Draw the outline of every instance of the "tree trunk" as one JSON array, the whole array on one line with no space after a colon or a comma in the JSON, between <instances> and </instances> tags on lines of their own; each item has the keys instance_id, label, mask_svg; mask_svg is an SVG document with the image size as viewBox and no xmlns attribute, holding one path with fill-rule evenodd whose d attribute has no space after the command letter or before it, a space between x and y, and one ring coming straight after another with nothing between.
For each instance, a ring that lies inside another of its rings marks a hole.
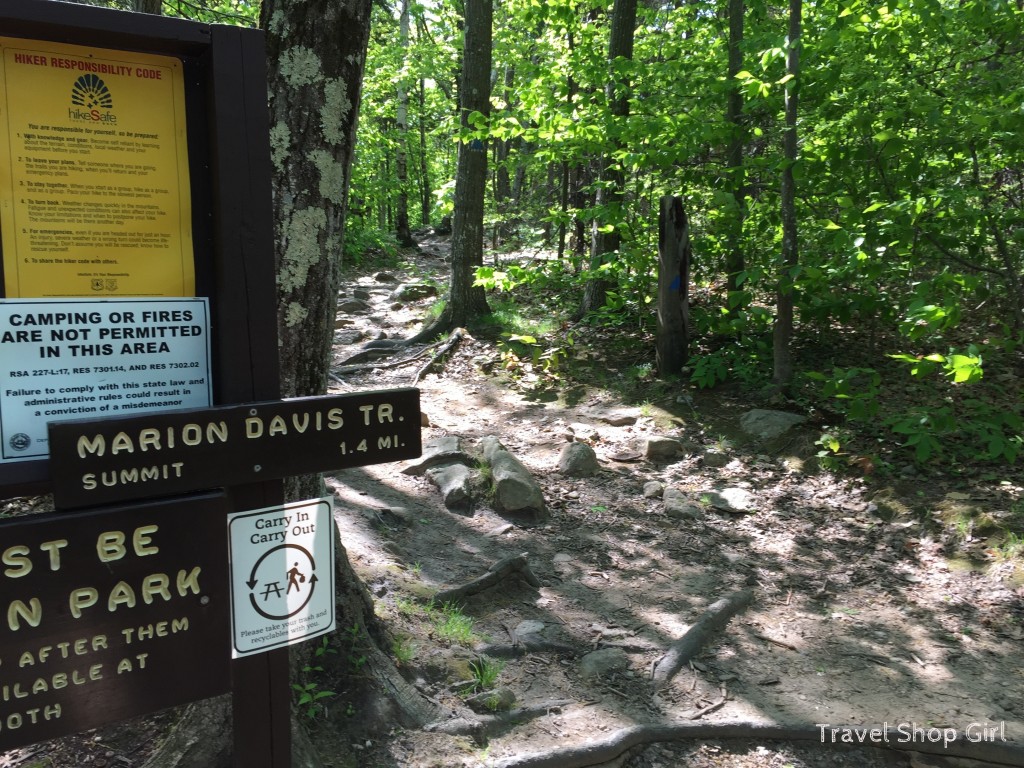
<instances>
[{"instance_id":1,"label":"tree trunk","mask_svg":"<svg viewBox=\"0 0 1024 768\"><path fill-rule=\"evenodd\" d=\"M162 0L132 0L131 9L136 12L157 15L162 15Z\"/></svg>"},{"instance_id":2,"label":"tree trunk","mask_svg":"<svg viewBox=\"0 0 1024 768\"><path fill-rule=\"evenodd\" d=\"M421 224L428 227L431 221L432 191L430 186L425 121L426 117L425 100L425 81L421 78L419 82L419 140L420 164Z\"/></svg>"},{"instance_id":3,"label":"tree trunk","mask_svg":"<svg viewBox=\"0 0 1024 768\"><path fill-rule=\"evenodd\" d=\"M483 287L474 287L476 268L483 264L483 238L484 200L487 178L487 150L483 140L475 138L459 146L456 180L451 251L451 267L448 301L440 317L409 339L408 344L428 339L453 328L464 326L489 311ZM466 0L462 75L459 92L461 123L463 131L471 130L470 116L476 111L488 119L490 112L490 79L492 44L493 0Z\"/></svg>"},{"instance_id":4,"label":"tree trunk","mask_svg":"<svg viewBox=\"0 0 1024 768\"><path fill-rule=\"evenodd\" d=\"M487 153L482 140L475 139L461 145L458 159L453 220L452 257L449 304L453 314L452 326L464 326L469 320L487 312L488 308L483 288L473 286L476 268L483 264L483 227ZM470 128L469 116L475 111L488 118L490 114L490 78L492 47L492 0L467 0L465 4L465 36L460 94L461 108L461 124L464 130Z\"/></svg>"},{"instance_id":5,"label":"tree trunk","mask_svg":"<svg viewBox=\"0 0 1024 768\"><path fill-rule=\"evenodd\" d=\"M598 177L603 183L598 186L596 207L605 213L595 218L592 227L592 240L590 268L593 273L599 270L620 247L619 213L624 195L624 176L621 166L609 160L610 152L599 159ZM619 59L632 60L637 11L637 0L615 0L611 24L609 48L609 81L607 92L610 109L610 121L614 126L629 116L629 79L615 75L614 64ZM594 275L587 282L578 316L582 316L603 306L611 284L603 277ZM614 150L621 147L621 141L613 137Z\"/></svg>"},{"instance_id":6,"label":"tree trunk","mask_svg":"<svg viewBox=\"0 0 1024 768\"><path fill-rule=\"evenodd\" d=\"M282 391L285 396L311 395L326 392L334 330L351 162L369 32L371 0L264 0L261 19L267 38L278 283L279 345L282 375Z\"/></svg>"},{"instance_id":7,"label":"tree trunk","mask_svg":"<svg viewBox=\"0 0 1024 768\"><path fill-rule=\"evenodd\" d=\"M728 82L730 89L727 100L726 121L730 136L727 154L726 180L727 190L733 201L733 208L730 214L726 260L727 286L730 293L740 289L738 277L745 267L741 241L742 229L745 216L745 187L743 156L745 137L742 112L743 102L740 83L735 77L742 70L742 52L741 47L744 30L744 0L729 0Z\"/></svg>"},{"instance_id":8,"label":"tree trunk","mask_svg":"<svg viewBox=\"0 0 1024 768\"><path fill-rule=\"evenodd\" d=\"M679 374L687 360L689 335L688 291L690 258L691 253L688 220L679 197L663 196L660 202L659 225L659 257L656 342L657 373L663 378Z\"/></svg>"},{"instance_id":9,"label":"tree trunk","mask_svg":"<svg viewBox=\"0 0 1024 768\"><path fill-rule=\"evenodd\" d=\"M287 396L322 394L326 389L331 356L348 185L370 21L371 0L263 0L261 20L267 43L275 243L278 273L278 313L282 392ZM147 768L220 768L231 755L230 703L222 698L190 706L175 731L147 763ZM339 626L359 623L370 631L373 613L367 609L366 592L351 569L344 549L339 543L336 582ZM321 764L300 727L293 724L293 757L296 768L316 768ZM320 495L323 483L315 476L292 481L289 492L309 498ZM302 644L292 649L297 660L312 650Z\"/></svg>"},{"instance_id":10,"label":"tree trunk","mask_svg":"<svg viewBox=\"0 0 1024 768\"><path fill-rule=\"evenodd\" d=\"M408 186L408 104L409 100L407 84L404 77L399 77L396 90L396 123L398 135L396 158L396 174L398 185L398 194L395 217L396 227L396 237L400 246L410 248L418 247L412 236L408 212L409 201ZM399 23L400 46L403 52L403 62L408 55L410 26L409 0L402 0Z\"/></svg>"},{"instance_id":11,"label":"tree trunk","mask_svg":"<svg viewBox=\"0 0 1024 768\"><path fill-rule=\"evenodd\" d=\"M799 262L795 183L793 168L798 156L797 129L799 68L799 51L801 28L802 0L790 0L787 65L787 74L791 76L785 87L785 127L783 144L784 158L781 186L782 247L777 286L777 313L773 333L773 383L780 388L788 388L793 376L791 345L794 323L794 297L793 274Z\"/></svg>"}]
</instances>

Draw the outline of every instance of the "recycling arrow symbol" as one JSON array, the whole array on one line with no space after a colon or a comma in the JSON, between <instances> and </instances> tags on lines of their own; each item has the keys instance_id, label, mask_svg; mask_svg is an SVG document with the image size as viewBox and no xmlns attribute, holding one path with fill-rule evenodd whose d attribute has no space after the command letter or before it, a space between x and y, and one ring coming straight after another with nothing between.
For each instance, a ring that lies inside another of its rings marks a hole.
<instances>
[{"instance_id":1,"label":"recycling arrow symbol","mask_svg":"<svg viewBox=\"0 0 1024 768\"><path fill-rule=\"evenodd\" d=\"M249 598L253 609L263 617L273 620L282 620L290 618L301 612L310 602L317 583L316 567L313 555L305 548L296 544L283 544L266 551L254 564L246 584L250 591ZM279 552L278 556L268 560L273 554Z\"/></svg>"}]
</instances>

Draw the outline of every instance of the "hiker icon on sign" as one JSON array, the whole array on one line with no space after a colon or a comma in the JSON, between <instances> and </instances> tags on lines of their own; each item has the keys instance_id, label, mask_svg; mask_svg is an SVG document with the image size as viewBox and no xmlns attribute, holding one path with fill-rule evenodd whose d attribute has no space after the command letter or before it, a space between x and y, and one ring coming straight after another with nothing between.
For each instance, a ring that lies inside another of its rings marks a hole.
<instances>
[{"instance_id":1,"label":"hiker icon on sign","mask_svg":"<svg viewBox=\"0 0 1024 768\"><path fill-rule=\"evenodd\" d=\"M288 585L286 594L290 594L294 585L296 592L301 592L300 584L306 582L306 577L298 568L298 562L295 562L292 568L285 573L288 577Z\"/></svg>"}]
</instances>

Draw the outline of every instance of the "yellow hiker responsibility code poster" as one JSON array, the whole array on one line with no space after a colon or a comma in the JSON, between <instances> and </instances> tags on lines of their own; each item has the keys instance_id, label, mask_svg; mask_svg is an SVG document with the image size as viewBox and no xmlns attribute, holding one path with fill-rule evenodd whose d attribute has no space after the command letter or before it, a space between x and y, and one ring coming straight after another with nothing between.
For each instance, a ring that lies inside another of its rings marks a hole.
<instances>
[{"instance_id":1,"label":"yellow hiker responsibility code poster","mask_svg":"<svg viewBox=\"0 0 1024 768\"><path fill-rule=\"evenodd\" d=\"M169 297L194 296L195 288L182 64L176 58L0 37L0 230L2 234L4 280L7 298L138 296Z\"/></svg>"}]
</instances>

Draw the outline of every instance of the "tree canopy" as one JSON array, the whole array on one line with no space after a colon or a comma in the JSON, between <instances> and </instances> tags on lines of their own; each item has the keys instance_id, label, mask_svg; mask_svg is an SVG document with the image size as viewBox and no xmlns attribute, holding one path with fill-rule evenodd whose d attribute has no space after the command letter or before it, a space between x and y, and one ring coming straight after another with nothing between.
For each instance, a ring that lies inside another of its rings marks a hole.
<instances>
[{"instance_id":1,"label":"tree canopy","mask_svg":"<svg viewBox=\"0 0 1024 768\"><path fill-rule=\"evenodd\" d=\"M353 191L363 214L350 220L349 256L393 242L390 214L400 191L392 167L396 141L407 141L414 194L435 200L430 219L435 223L450 210L456 145L487 140L492 150L486 214L492 227L565 255L525 273L486 267L478 274L489 287L555 279L565 306L578 305L586 283L598 277L610 287L603 306L589 307L588 322L652 324L658 200L663 194L682 195L690 219L695 260L693 317L698 348L690 363L690 382L707 387L729 379L755 384L771 376L777 285L795 302L793 385L848 422L859 422L880 440L903 442L921 462L968 446L974 456L1013 461L1022 445L1020 403L999 375L1019 370L1024 311L1024 56L1024 10L1017 0L896 0L888 2L803 3L796 19L800 41L791 43L791 9L782 3L646 2L638 7L632 56L608 56L614 19L613 2L509 0L496 9L490 116L479 113L460 127L455 107L461 27L459 3L411 4L414 23L408 48L398 46L397 14L380 6L371 45ZM417 77L422 94L409 105L409 132L394 131L395 83L398 77ZM588 263L590 225L598 236L615 233L614 257ZM784 254L783 177L791 177L794 242ZM800 91L791 119L796 145L787 153L785 96ZM845 434L839 428L826 435L824 453L844 453ZM621 174L623 195L609 202L610 172ZM792 46L799 45L800 70L786 69Z\"/></svg>"}]
</instances>

